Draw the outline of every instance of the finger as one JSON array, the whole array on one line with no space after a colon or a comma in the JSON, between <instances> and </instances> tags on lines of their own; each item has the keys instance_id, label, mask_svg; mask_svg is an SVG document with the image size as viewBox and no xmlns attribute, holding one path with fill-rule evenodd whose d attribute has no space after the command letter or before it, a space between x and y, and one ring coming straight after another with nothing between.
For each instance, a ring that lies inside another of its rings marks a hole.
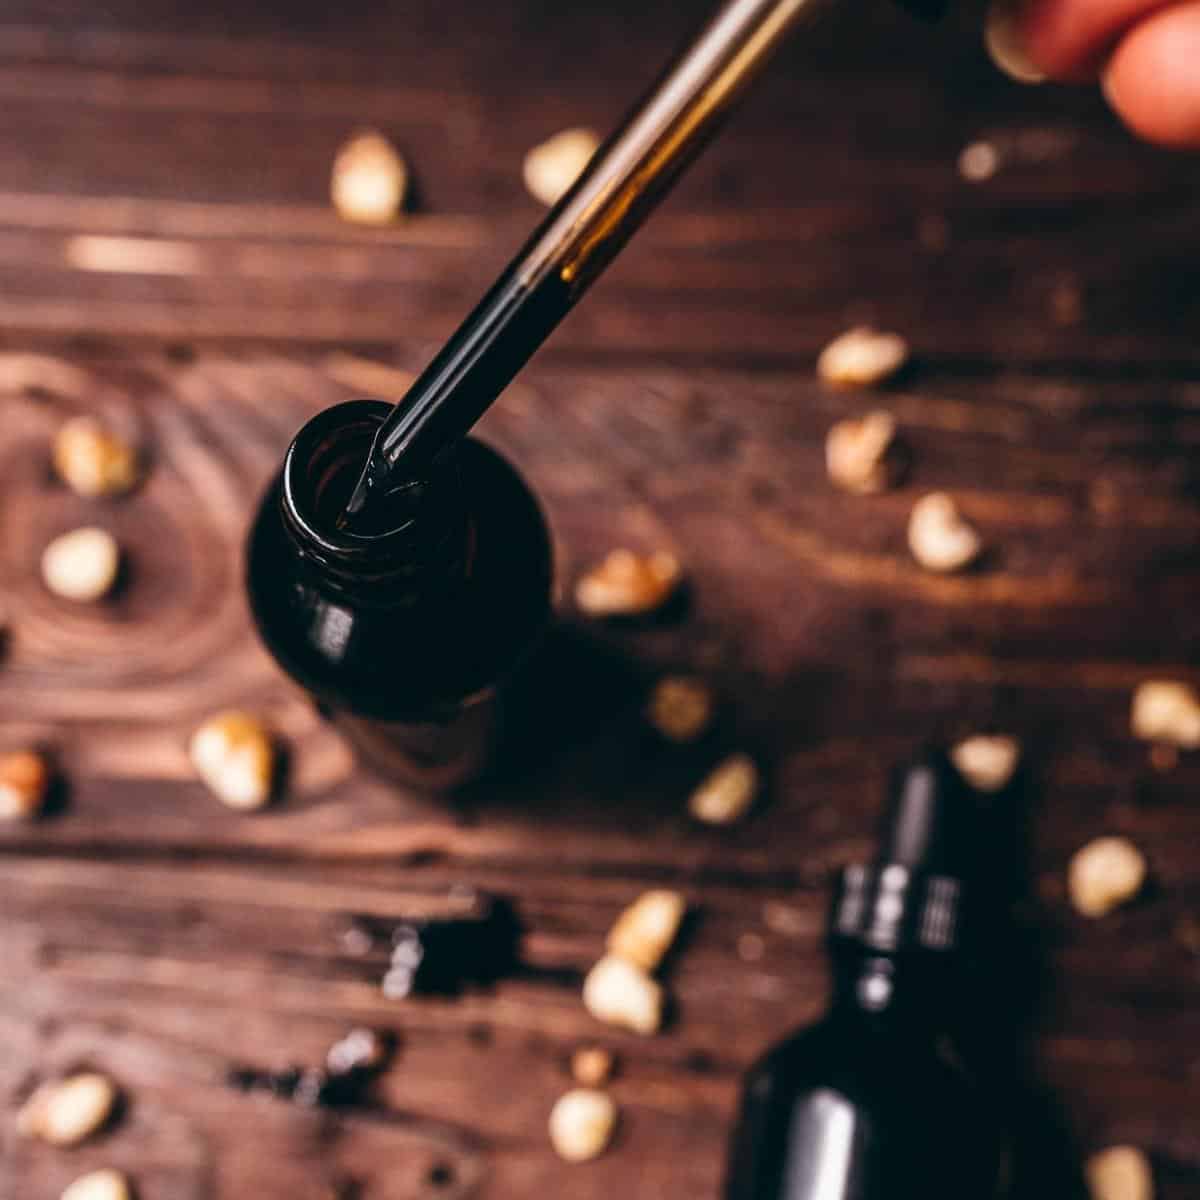
<instances>
[{"instance_id":1,"label":"finger","mask_svg":"<svg viewBox=\"0 0 1200 1200\"><path fill-rule=\"evenodd\" d=\"M993 0L987 23L987 44L999 66L1017 78L1034 79L1047 76L1065 80L1094 79L1115 40L1134 22L1162 8L1168 0Z\"/></svg>"},{"instance_id":2,"label":"finger","mask_svg":"<svg viewBox=\"0 0 1200 1200\"><path fill-rule=\"evenodd\" d=\"M1130 128L1147 140L1170 146L1200 148L1200 1L1193 0L1162 11L1139 23L1121 39L1104 72L1104 90L1110 102Z\"/></svg>"}]
</instances>

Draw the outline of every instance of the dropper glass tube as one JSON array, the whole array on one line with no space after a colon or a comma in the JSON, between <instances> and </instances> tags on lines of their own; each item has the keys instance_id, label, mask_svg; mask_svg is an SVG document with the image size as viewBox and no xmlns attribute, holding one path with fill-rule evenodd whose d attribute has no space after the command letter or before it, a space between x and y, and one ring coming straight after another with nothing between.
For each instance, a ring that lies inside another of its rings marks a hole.
<instances>
[{"instance_id":1,"label":"dropper glass tube","mask_svg":"<svg viewBox=\"0 0 1200 1200\"><path fill-rule=\"evenodd\" d=\"M384 505L388 496L423 475L439 455L463 437L610 262L717 130L720 122L802 14L816 7L822 0L729 0L637 105L531 237L526 245L429 365L381 427L340 522L350 531L365 527L369 510Z\"/></svg>"}]
</instances>

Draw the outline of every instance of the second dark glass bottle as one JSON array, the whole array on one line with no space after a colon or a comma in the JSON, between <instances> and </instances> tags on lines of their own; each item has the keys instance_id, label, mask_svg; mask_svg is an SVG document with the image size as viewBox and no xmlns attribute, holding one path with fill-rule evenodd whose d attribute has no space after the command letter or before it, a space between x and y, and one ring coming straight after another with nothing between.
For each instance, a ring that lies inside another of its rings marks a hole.
<instances>
[{"instance_id":1,"label":"second dark glass bottle","mask_svg":"<svg viewBox=\"0 0 1200 1200\"><path fill-rule=\"evenodd\" d=\"M931 753L897 776L879 858L870 866L848 868L840 878L829 936L835 991L827 1017L768 1052L747 1077L727 1175L724 1200L991 1200L998 1192L1001 1141L990 1104L945 1051L943 1039L956 993L955 973L964 882L973 848L972 798L942 755Z\"/></svg>"}]
</instances>

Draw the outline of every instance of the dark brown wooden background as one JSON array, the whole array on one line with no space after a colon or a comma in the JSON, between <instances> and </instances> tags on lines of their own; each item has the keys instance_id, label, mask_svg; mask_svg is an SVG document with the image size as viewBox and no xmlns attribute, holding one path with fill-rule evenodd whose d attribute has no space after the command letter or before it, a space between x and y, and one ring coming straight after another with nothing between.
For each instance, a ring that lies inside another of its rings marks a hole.
<instances>
[{"instance_id":1,"label":"dark brown wooden background","mask_svg":"<svg viewBox=\"0 0 1200 1200\"><path fill-rule=\"evenodd\" d=\"M1135 145L1087 91L1017 89L987 67L967 12L930 31L883 7L854 7L789 48L743 114L486 421L486 433L521 465L543 496L558 539L564 596L583 563L615 544L673 547L689 565L694 601L682 625L596 635L609 666L570 673L553 703L586 727L527 777L448 805L410 797L362 775L255 645L239 588L240 539L255 498L299 423L320 406L357 393L398 391L520 241L538 212L519 184L523 151L564 124L611 124L704 7L648 0L566 5L516 0L327 5L15 0L0 17L0 577L12 627L0 680L3 742L52 746L70 786L57 814L0 832L0 1196L50 1198L84 1168L112 1163L132 1173L145 1200L327 1197L358 1186L366 1198L714 1197L739 1072L768 1042L820 1011L827 987L819 944L829 869L867 851L886 768L920 740L997 725L1028 741L1035 905L1024 929L1046 966L1031 1048L1079 1153L1124 1140L1149 1149L1165 1200L1200 1195L1199 766L1156 775L1127 733L1130 689L1152 674L1200 680L1200 275L1200 160ZM522 976L460 1000L389 1003L338 939L345 914L420 911L463 879L514 897L528 927ZM905 332L920 362L887 398L915 451L911 482L893 495L850 500L826 485L821 442L829 423L873 401L819 389L811 365L824 340L863 319ZM645 1042L600 1030L581 1009L578 984L618 909L650 882L682 886L700 914L668 978L679 1011L665 1035ZM689 826L683 798L715 749L667 755L639 730L639 682L666 665L707 671L728 697L721 741L757 752L770 774L769 798L745 827L723 833ZM395 1028L403 1046L370 1111L333 1118L228 1089L228 1064L311 1062L353 1021ZM224 810L190 776L184 745L197 720L229 703L263 707L291 746L290 785L276 809L250 818ZM99 507L72 497L49 475L47 441L65 414L95 407L130 426L152 450L153 472L136 496ZM341 139L362 123L384 127L412 161L420 211L387 232L348 228L326 206L328 166ZM621 1050L619 1143L599 1162L572 1169L551 1154L544 1129L571 1048L594 1037ZM112 1133L72 1153L16 1142L10 1114L40 1077L84 1062L113 1073L129 1101ZM37 582L36 557L49 536L81 521L102 521L129 547L129 584L111 605L81 610L51 599ZM1154 872L1148 896L1105 921L1085 923L1064 902L1064 864L1084 840L1114 830L1136 838ZM916 494L951 487L994 548L983 572L954 580L924 575L905 554L904 522ZM997 177L970 185L954 166L962 145L981 136L1001 151ZM363 361L395 369L374 384Z\"/></svg>"}]
</instances>

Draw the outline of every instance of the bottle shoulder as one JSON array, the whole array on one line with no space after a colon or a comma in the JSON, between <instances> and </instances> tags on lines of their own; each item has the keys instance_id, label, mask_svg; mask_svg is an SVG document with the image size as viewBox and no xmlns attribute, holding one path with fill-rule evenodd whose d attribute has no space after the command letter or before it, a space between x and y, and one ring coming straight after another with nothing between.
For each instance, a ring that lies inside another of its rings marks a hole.
<instances>
[{"instance_id":1,"label":"bottle shoulder","mask_svg":"<svg viewBox=\"0 0 1200 1200\"><path fill-rule=\"evenodd\" d=\"M910 1031L900 1028L882 1032L867 1029L857 1022L829 1015L813 1026L804 1028L769 1050L755 1065L748 1076L748 1088L770 1089L780 1098L821 1089L837 1093L853 1103L902 1107L908 1105L916 1089L931 1103L953 1108L963 1106L974 1109L979 1094L975 1082L923 1031Z\"/></svg>"}]
</instances>

